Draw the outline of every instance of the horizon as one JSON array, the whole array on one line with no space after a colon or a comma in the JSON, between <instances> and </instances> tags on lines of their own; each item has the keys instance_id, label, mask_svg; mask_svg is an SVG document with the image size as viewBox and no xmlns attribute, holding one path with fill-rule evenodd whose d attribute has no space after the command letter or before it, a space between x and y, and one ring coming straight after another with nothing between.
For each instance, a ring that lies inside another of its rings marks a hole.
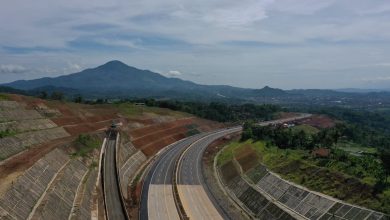
<instances>
[{"instance_id":1,"label":"horizon","mask_svg":"<svg viewBox=\"0 0 390 220\"><path fill-rule=\"evenodd\" d=\"M157 2L153 1L131 2L121 0L114 2L96 1L91 8L91 2L63 1L53 3L46 0L39 0L32 3L27 3L22 7L16 2L5 2L0 9L0 84L22 79L26 80L74 73L90 67L98 66L109 60L118 60L141 69L147 69L165 76L174 77L207 85L227 85L244 88L261 88L267 85L274 88L291 89L340 89L347 88L370 89L390 89L390 23L390 2L381 0L336 1L327 0L320 3L307 0L293 0L285 1L263 0L259 1L247 0L241 2L229 1L222 4L205 1L198 2L186 1L178 3L174 1Z\"/></svg>"},{"instance_id":2,"label":"horizon","mask_svg":"<svg viewBox=\"0 0 390 220\"><path fill-rule=\"evenodd\" d=\"M110 60L98 66L92 67L88 67L79 71L79 72L66 73L62 75L54 76L46 76L38 78L30 79L21 79L13 81L11 82L22 81L26 81L39 79L46 78L56 78L62 76L66 76L74 74L77 74L89 69L95 69L113 62L118 62L118 63L126 65L127 67L134 68L140 70L150 71L154 73L159 74L165 77L170 78L176 78L187 81L202 85L221 86L230 86L238 88L251 89L262 89L266 88L277 89L281 89L285 91L294 90L317 90L315 89L322 90L335 90L333 91L342 90L356 90L355 92L359 91L360 90L363 92L386 92L390 90L388 89L375 89L353 88L337 88L333 89L325 88L320 89L316 88L293 88L287 89L269 86L270 85L265 85L262 87L257 88L245 87L240 87L232 85L222 84L203 84L194 82L190 80L188 80L182 79L176 76L169 76L147 69L141 69L137 67L133 66L130 65L119 60ZM0 87L3 84L5 83L0 83Z\"/></svg>"}]
</instances>

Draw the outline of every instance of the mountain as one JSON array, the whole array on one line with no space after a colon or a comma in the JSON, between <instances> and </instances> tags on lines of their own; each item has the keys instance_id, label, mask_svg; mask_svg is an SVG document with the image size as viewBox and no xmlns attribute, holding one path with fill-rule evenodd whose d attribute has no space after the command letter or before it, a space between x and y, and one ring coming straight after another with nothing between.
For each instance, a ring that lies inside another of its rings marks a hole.
<instances>
[{"instance_id":1,"label":"mountain","mask_svg":"<svg viewBox=\"0 0 390 220\"><path fill-rule=\"evenodd\" d=\"M290 95L285 91L281 89L273 88L272 88L268 86L263 87L265 88L259 89L255 89L254 92L257 95L255 96L270 97L278 97Z\"/></svg>"},{"instance_id":2,"label":"mountain","mask_svg":"<svg viewBox=\"0 0 390 220\"><path fill-rule=\"evenodd\" d=\"M21 80L6 84L4 86L22 90L45 91L60 91L66 94L75 94L79 93L88 96L99 97L103 96L108 97L155 97L184 98L219 99L240 99L243 97L252 97L263 96L267 97L278 96L282 94L287 94L283 90L266 87L257 90L240 88L223 85L202 85L176 78L169 78L148 70L141 70L127 65L119 61L111 61L98 67L84 70L80 72L52 78L48 77L31 80Z\"/></svg>"},{"instance_id":3,"label":"mountain","mask_svg":"<svg viewBox=\"0 0 390 220\"><path fill-rule=\"evenodd\" d=\"M161 98L203 101L247 102L282 104L292 104L297 106L314 105L372 106L390 104L390 93L386 92L376 93L355 93L343 91L312 89L307 89L285 90L273 88L267 86L261 89L251 89L222 85L201 85L193 82L175 78L170 78L148 70L142 70L127 65L119 61L111 61L103 65L76 73L52 78L47 77L31 80L21 80L1 85L8 90L16 89L24 91L29 94L39 94L40 91L45 91L49 93L56 91L62 92L67 96L71 96L76 94L80 94L87 98Z\"/></svg>"},{"instance_id":4,"label":"mountain","mask_svg":"<svg viewBox=\"0 0 390 220\"><path fill-rule=\"evenodd\" d=\"M35 89L39 87L50 86L79 89L86 90L119 88L117 89L126 89L130 88L139 89L169 88L178 83L181 85L192 85L192 83L176 79L169 79L156 73L146 70L140 70L129 66L119 61L111 61L97 68L87 69L78 73L52 78L47 77L33 80L22 80L13 82L7 85L11 87L26 90Z\"/></svg>"}]
</instances>

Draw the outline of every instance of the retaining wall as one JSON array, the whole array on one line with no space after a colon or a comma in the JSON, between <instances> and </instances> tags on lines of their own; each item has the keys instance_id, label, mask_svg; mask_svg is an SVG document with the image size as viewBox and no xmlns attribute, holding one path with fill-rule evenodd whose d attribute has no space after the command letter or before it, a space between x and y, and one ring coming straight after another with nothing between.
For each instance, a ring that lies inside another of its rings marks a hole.
<instances>
[{"instance_id":1,"label":"retaining wall","mask_svg":"<svg viewBox=\"0 0 390 220\"><path fill-rule=\"evenodd\" d=\"M4 101L0 101L0 109L9 109L24 108L24 104L23 106L22 104L15 101L10 101L6 100Z\"/></svg>"},{"instance_id":2,"label":"retaining wall","mask_svg":"<svg viewBox=\"0 0 390 220\"><path fill-rule=\"evenodd\" d=\"M121 191L124 193L123 197L128 200L128 185L129 185L132 178L137 171L141 166L147 159L146 155L141 151L138 150L129 142L125 144L121 144L119 147L119 152L120 152L118 161L119 169L119 174Z\"/></svg>"},{"instance_id":3,"label":"retaining wall","mask_svg":"<svg viewBox=\"0 0 390 220\"><path fill-rule=\"evenodd\" d=\"M0 118L1 122L10 121L16 121L32 119L44 118L44 117L34 110L13 109L3 109L1 110L0 111Z\"/></svg>"},{"instance_id":4,"label":"retaining wall","mask_svg":"<svg viewBox=\"0 0 390 220\"><path fill-rule=\"evenodd\" d=\"M17 135L0 139L0 159L5 159L24 150L28 147L34 145L43 143L60 138L70 136L62 127L57 127L51 129L35 131L18 134Z\"/></svg>"},{"instance_id":5,"label":"retaining wall","mask_svg":"<svg viewBox=\"0 0 390 220\"><path fill-rule=\"evenodd\" d=\"M388 219L388 217L381 213L361 207L355 206L317 192L313 192L305 188L284 180L277 175L267 170L265 166L260 165L250 170L245 174L239 174L240 167L237 162L234 167L232 161L231 164L226 164L216 171L221 173L222 179L231 197L244 209L253 216L260 219L305 219L326 220L330 219L349 220L371 220ZM237 169L232 172L228 172L229 169Z\"/></svg>"},{"instance_id":6,"label":"retaining wall","mask_svg":"<svg viewBox=\"0 0 390 220\"><path fill-rule=\"evenodd\" d=\"M49 119L31 119L33 120L16 121L6 122L0 123L0 131L10 130L18 132L24 132L34 130L39 130L52 128L57 127L57 125Z\"/></svg>"},{"instance_id":7,"label":"retaining wall","mask_svg":"<svg viewBox=\"0 0 390 220\"><path fill-rule=\"evenodd\" d=\"M122 192L127 192L127 187L129 184L131 180L131 179L140 167L147 159L145 155L140 151L138 151L130 157L121 169L120 172L121 184ZM127 200L127 195L125 195L124 196Z\"/></svg>"},{"instance_id":8,"label":"retaining wall","mask_svg":"<svg viewBox=\"0 0 390 220\"><path fill-rule=\"evenodd\" d=\"M95 169L91 171L85 184L81 202L75 211L75 212L71 219L76 220L78 220L91 219L92 203L92 199L93 193L95 189L95 184L97 176L97 169Z\"/></svg>"},{"instance_id":9,"label":"retaining wall","mask_svg":"<svg viewBox=\"0 0 390 220\"><path fill-rule=\"evenodd\" d=\"M45 196L33 216L32 219L58 219L56 220L64 219L68 219L71 213L72 208L75 197L79 184L82 184L81 180L89 169L80 161L76 159L72 159L61 172L61 173L51 187L49 191Z\"/></svg>"},{"instance_id":10,"label":"retaining wall","mask_svg":"<svg viewBox=\"0 0 390 220\"><path fill-rule=\"evenodd\" d=\"M55 149L39 160L13 183L13 185L0 197L0 219L27 219L34 206L56 174L69 159L67 155L61 150Z\"/></svg>"},{"instance_id":11,"label":"retaining wall","mask_svg":"<svg viewBox=\"0 0 390 220\"><path fill-rule=\"evenodd\" d=\"M127 142L127 143L122 144L119 146L118 159L117 163L118 167L122 167L124 163L128 160L130 156L136 152L137 150L132 144L131 142Z\"/></svg>"}]
</instances>

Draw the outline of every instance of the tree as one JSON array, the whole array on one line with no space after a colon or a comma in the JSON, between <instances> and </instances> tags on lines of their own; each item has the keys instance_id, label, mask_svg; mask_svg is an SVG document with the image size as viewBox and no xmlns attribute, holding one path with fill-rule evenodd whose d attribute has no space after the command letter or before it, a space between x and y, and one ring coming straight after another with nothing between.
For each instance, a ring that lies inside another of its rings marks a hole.
<instances>
[{"instance_id":1,"label":"tree","mask_svg":"<svg viewBox=\"0 0 390 220\"><path fill-rule=\"evenodd\" d=\"M62 92L58 92L56 91L51 94L51 99L56 100L63 100L64 98L64 94Z\"/></svg>"},{"instance_id":2,"label":"tree","mask_svg":"<svg viewBox=\"0 0 390 220\"><path fill-rule=\"evenodd\" d=\"M104 100L99 98L99 100L98 98L95 102L95 104L103 104L104 102Z\"/></svg>"},{"instance_id":3,"label":"tree","mask_svg":"<svg viewBox=\"0 0 390 220\"><path fill-rule=\"evenodd\" d=\"M83 101L83 97L80 95L76 95L73 100L75 103L82 103Z\"/></svg>"},{"instance_id":4,"label":"tree","mask_svg":"<svg viewBox=\"0 0 390 220\"><path fill-rule=\"evenodd\" d=\"M252 127L251 129L250 127L246 129L242 132L241 139L241 141L246 141L244 140L252 139L253 137Z\"/></svg>"},{"instance_id":5,"label":"tree","mask_svg":"<svg viewBox=\"0 0 390 220\"><path fill-rule=\"evenodd\" d=\"M389 176L390 172L390 150L382 150L380 153L380 158L382 162L383 167L385 172L384 173L384 179L383 179L385 184L387 184L387 177Z\"/></svg>"},{"instance_id":6,"label":"tree","mask_svg":"<svg viewBox=\"0 0 390 220\"><path fill-rule=\"evenodd\" d=\"M42 99L47 99L48 96L46 92L45 91L41 91L40 93L39 91L38 97Z\"/></svg>"}]
</instances>

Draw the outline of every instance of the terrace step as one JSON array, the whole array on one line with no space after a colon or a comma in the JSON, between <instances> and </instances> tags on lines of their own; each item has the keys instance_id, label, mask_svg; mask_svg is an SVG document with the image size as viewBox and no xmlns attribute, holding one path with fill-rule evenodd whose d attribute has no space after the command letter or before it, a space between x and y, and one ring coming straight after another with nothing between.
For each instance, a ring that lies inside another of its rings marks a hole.
<instances>
[{"instance_id":1,"label":"terrace step","mask_svg":"<svg viewBox=\"0 0 390 220\"><path fill-rule=\"evenodd\" d=\"M1 219L5 219L9 218L14 219L27 219L31 211L54 178L64 164L69 160L68 155L61 150L55 149L39 160L22 175L18 177L16 181L12 185L0 198L0 210L7 211L6 216L2 216Z\"/></svg>"},{"instance_id":2,"label":"terrace step","mask_svg":"<svg viewBox=\"0 0 390 220\"><path fill-rule=\"evenodd\" d=\"M79 184L82 184L82 180L88 169L82 162L76 159L72 159L61 171L61 172L51 186L48 192L43 199L36 210L31 219L68 219L71 212L76 194Z\"/></svg>"}]
</instances>

